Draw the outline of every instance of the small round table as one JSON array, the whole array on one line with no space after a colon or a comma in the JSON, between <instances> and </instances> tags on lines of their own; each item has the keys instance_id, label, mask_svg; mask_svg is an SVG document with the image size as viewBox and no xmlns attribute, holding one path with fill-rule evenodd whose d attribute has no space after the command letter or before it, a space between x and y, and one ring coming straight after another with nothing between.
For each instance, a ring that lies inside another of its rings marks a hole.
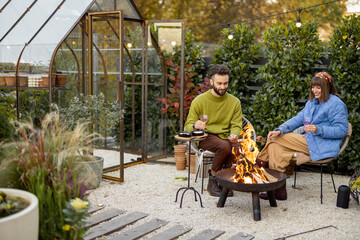
<instances>
[{"instance_id":1,"label":"small round table","mask_svg":"<svg viewBox=\"0 0 360 240\"><path fill-rule=\"evenodd\" d=\"M203 207L201 197L199 193L195 188L190 186L190 166L191 148L191 142L200 141L206 139L206 136L194 137L185 138L183 137L179 137L177 134L174 138L178 141L183 141L188 143L189 164L188 165L188 182L187 187L182 187L177 191L176 196L175 202L177 202L179 192L182 190L184 190L184 192L182 194L180 204L180 208L182 208L182 204L184 195L186 192L186 191L190 190L194 191L195 202L196 200L197 202L197 195L199 196L200 202L201 207Z\"/></svg>"}]
</instances>

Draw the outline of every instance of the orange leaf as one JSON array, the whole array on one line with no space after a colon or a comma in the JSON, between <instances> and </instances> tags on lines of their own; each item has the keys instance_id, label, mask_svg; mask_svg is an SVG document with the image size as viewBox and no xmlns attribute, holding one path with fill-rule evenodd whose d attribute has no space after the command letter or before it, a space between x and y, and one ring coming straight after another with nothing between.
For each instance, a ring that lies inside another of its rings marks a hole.
<instances>
[{"instance_id":1,"label":"orange leaf","mask_svg":"<svg viewBox=\"0 0 360 240\"><path fill-rule=\"evenodd\" d=\"M173 66L174 64L172 60L166 60L165 63L170 66Z\"/></svg>"},{"instance_id":2,"label":"orange leaf","mask_svg":"<svg viewBox=\"0 0 360 240\"><path fill-rule=\"evenodd\" d=\"M174 81L175 81L175 77L172 75L168 74L169 79L173 80Z\"/></svg>"}]
</instances>

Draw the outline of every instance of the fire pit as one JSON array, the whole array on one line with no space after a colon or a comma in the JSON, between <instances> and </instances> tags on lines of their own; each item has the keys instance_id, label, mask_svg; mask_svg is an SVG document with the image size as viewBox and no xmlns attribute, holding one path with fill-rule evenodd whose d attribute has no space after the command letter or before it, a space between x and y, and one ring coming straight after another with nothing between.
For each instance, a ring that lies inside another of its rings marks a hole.
<instances>
[{"instance_id":1,"label":"fire pit","mask_svg":"<svg viewBox=\"0 0 360 240\"><path fill-rule=\"evenodd\" d=\"M237 191L246 192L252 192L253 213L253 217L255 221L260 221L261 219L260 205L259 192L268 192L270 206L277 207L277 205L274 194L273 190L278 188L285 184L287 176L286 174L275 170L269 169L265 169L266 173L271 175L273 177L273 181L266 183L253 183L247 184L240 182L235 182L231 181L236 173L236 169L231 168L218 171L215 176L220 185L223 186L223 189L220 196L217 207L224 207L228 194L230 189Z\"/></svg>"}]
</instances>

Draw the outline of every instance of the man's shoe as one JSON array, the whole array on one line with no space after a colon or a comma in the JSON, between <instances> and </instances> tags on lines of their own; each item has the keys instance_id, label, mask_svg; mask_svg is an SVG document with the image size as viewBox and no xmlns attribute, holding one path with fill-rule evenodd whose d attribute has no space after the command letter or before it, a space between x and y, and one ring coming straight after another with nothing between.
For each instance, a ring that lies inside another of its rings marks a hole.
<instances>
[{"instance_id":1,"label":"man's shoe","mask_svg":"<svg viewBox=\"0 0 360 240\"><path fill-rule=\"evenodd\" d=\"M260 168L262 167L264 168L268 168L269 166L269 162L256 158L255 164Z\"/></svg>"},{"instance_id":2,"label":"man's shoe","mask_svg":"<svg viewBox=\"0 0 360 240\"><path fill-rule=\"evenodd\" d=\"M215 176L211 175L211 173L209 173L209 181L207 186L207 190L211 196L213 196L220 197L222 189L220 188Z\"/></svg>"},{"instance_id":3,"label":"man's shoe","mask_svg":"<svg viewBox=\"0 0 360 240\"><path fill-rule=\"evenodd\" d=\"M281 187L277 189L274 191L275 199L278 200L287 200L286 183L285 181L285 184ZM266 193L260 193L259 197L262 199L267 200L269 199L268 194Z\"/></svg>"}]
</instances>

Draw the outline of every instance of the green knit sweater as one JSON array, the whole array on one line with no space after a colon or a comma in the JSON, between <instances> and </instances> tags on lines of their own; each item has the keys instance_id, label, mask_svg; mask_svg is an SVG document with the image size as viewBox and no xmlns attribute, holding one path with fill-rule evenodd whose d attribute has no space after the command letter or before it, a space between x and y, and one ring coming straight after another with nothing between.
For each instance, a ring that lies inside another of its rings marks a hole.
<instances>
[{"instance_id":1,"label":"green knit sweater","mask_svg":"<svg viewBox=\"0 0 360 240\"><path fill-rule=\"evenodd\" d=\"M242 113L240 100L231 94L227 93L223 96L219 97L214 96L211 92L211 90L199 95L192 101L190 109L185 126L186 131L190 132L193 131L193 124L199 119L199 115L208 115L208 120L206 124L206 132L218 135L220 138L224 139L228 138L230 134L234 134L239 135L242 127Z\"/></svg>"}]
</instances>

